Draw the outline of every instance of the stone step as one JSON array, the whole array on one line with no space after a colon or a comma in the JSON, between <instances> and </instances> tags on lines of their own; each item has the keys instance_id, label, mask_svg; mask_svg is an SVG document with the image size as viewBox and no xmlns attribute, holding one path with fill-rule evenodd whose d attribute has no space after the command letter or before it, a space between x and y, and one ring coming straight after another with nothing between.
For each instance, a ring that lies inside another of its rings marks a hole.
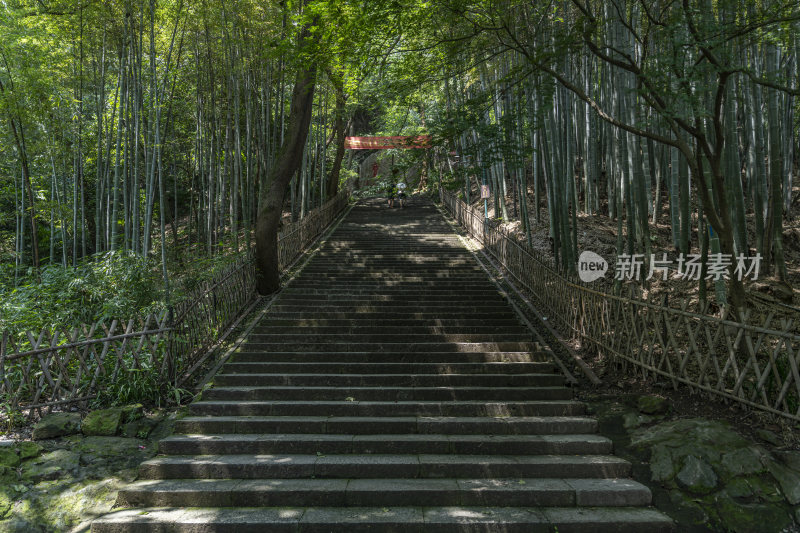
<instances>
[{"instance_id":1,"label":"stone step","mask_svg":"<svg viewBox=\"0 0 800 533\"><path fill-rule=\"evenodd\" d=\"M197 415L224 416L314 416L323 413L329 416L364 416L369 417L400 416L437 416L470 417L485 416L489 417L502 416L568 416L585 414L585 403L570 400L558 401L443 401L398 401L382 402L357 400L352 401L214 401L204 400L191 403L188 410Z\"/></svg>"},{"instance_id":2,"label":"stone step","mask_svg":"<svg viewBox=\"0 0 800 533\"><path fill-rule=\"evenodd\" d=\"M371 288L351 288L347 285L342 286L334 286L322 289L300 288L287 288L282 291L282 296L298 297L312 299L330 295L338 297L361 296L392 296L423 297L428 296L447 299L457 296L474 299L497 296L498 292L492 288L482 289L461 290L443 289L434 287L419 289L409 289L396 286L392 288L379 287Z\"/></svg>"},{"instance_id":3,"label":"stone step","mask_svg":"<svg viewBox=\"0 0 800 533\"><path fill-rule=\"evenodd\" d=\"M333 327L347 329L378 327L382 328L389 327L400 327L453 328L490 327L518 326L519 322L516 318L454 319L410 319L340 318L279 318L273 315L267 315L271 318L260 321L258 328L318 327Z\"/></svg>"},{"instance_id":4,"label":"stone step","mask_svg":"<svg viewBox=\"0 0 800 533\"><path fill-rule=\"evenodd\" d=\"M511 479L296 479L208 480L200 484L194 480L145 480L134 483L120 490L118 500L121 505L156 506L274 507L279 506L427 506L514 506L565 507L579 505L633 506L649 504L651 495L649 489L631 480L539 479L516 478Z\"/></svg>"},{"instance_id":5,"label":"stone step","mask_svg":"<svg viewBox=\"0 0 800 533\"><path fill-rule=\"evenodd\" d=\"M607 438L597 435L464 435L422 434L383 434L369 435L300 433L296 434L224 434L174 435L159 442L159 452L170 455L265 454L457 454L538 455L599 455L611 453L612 445ZM607 461L600 461L594 474L579 474L588 477L599 477L603 475L603 469L610 468ZM626 470L629 464L610 455L609 461L622 461ZM614 477L625 476L629 474L619 473Z\"/></svg>"},{"instance_id":6,"label":"stone step","mask_svg":"<svg viewBox=\"0 0 800 533\"><path fill-rule=\"evenodd\" d=\"M468 277L485 281L485 275L482 269L468 263L474 260L470 259L462 264L435 262L428 262L412 266L406 266L401 269L397 267L397 272L406 275L426 275L431 274L438 278L448 278L464 280ZM335 263L323 264L313 262L304 267L302 276L317 278L321 276L343 276L356 277L352 274L356 268L361 272L369 274L376 274L385 273L386 268L379 268L375 264L360 259L348 258L345 267Z\"/></svg>"},{"instance_id":7,"label":"stone step","mask_svg":"<svg viewBox=\"0 0 800 533\"><path fill-rule=\"evenodd\" d=\"M286 335L311 334L324 336L333 334L344 335L360 335L371 336L389 333L395 335L427 335L435 337L443 335L484 335L525 334L530 338L529 330L518 324L458 326L430 326L424 325L402 326L389 322L384 325L368 326L325 326L313 325L301 326L297 325L291 326L265 325L253 327L252 335Z\"/></svg>"},{"instance_id":8,"label":"stone step","mask_svg":"<svg viewBox=\"0 0 800 533\"><path fill-rule=\"evenodd\" d=\"M592 418L576 416L510 417L428 417L406 416L388 417L366 416L337 417L333 416L222 416L207 417L189 416L175 421L175 432L182 434L227 434L236 433L247 434L258 433L293 434L304 433L327 434L432 434L495 435L588 434L597 433L597 421Z\"/></svg>"},{"instance_id":9,"label":"stone step","mask_svg":"<svg viewBox=\"0 0 800 533\"><path fill-rule=\"evenodd\" d=\"M479 455L382 455L378 454L360 455L356 454L344 455L282 455L233 455L205 455L156 457L141 464L139 468L139 479L259 479L271 478L292 479L312 478L317 479L367 479L372 478L417 479L524 478L528 479L567 478L580 478L586 470L586 461L558 456L543 456L539 457L506 455L487 456ZM595 458L614 471L620 470L617 464L605 461L606 457ZM591 476L592 480L599 485L604 483L611 485L612 481ZM648 490L640 503L646 505L651 502ZM630 505L636 503L620 499L616 505ZM626 484L625 480L613 479L614 484ZM642 488L638 483L627 481Z\"/></svg>"},{"instance_id":10,"label":"stone step","mask_svg":"<svg viewBox=\"0 0 800 533\"><path fill-rule=\"evenodd\" d=\"M573 390L558 386L522 387L422 387L365 387L349 386L345 387L285 386L262 387L256 386L226 386L212 388L205 391L202 396L204 400L241 401L265 400L328 401L354 399L360 401L473 401L503 400L510 401L555 400L565 400L573 398Z\"/></svg>"},{"instance_id":11,"label":"stone step","mask_svg":"<svg viewBox=\"0 0 800 533\"><path fill-rule=\"evenodd\" d=\"M330 333L315 331L304 334L300 333L251 333L248 338L248 343L286 343L294 345L323 343L344 344L348 345L378 343L382 345L395 344L468 343L525 342L530 342L532 338L530 332L517 328L525 332L507 333L462 333L446 334L418 333L405 333L395 332L390 329L381 333Z\"/></svg>"},{"instance_id":12,"label":"stone step","mask_svg":"<svg viewBox=\"0 0 800 533\"><path fill-rule=\"evenodd\" d=\"M355 275L341 275L333 273L326 274L319 272L313 276L313 280L331 285L344 284L351 282L363 282L371 280L379 280L383 284L394 282L412 283L417 282L432 282L447 284L442 286L454 289L474 281L473 286L482 286L488 289L492 286L485 279L485 274L479 274L467 276L461 275L446 275L442 272L431 271L414 273L399 269L395 271L385 268L377 268L373 271L363 271Z\"/></svg>"},{"instance_id":13,"label":"stone step","mask_svg":"<svg viewBox=\"0 0 800 533\"><path fill-rule=\"evenodd\" d=\"M371 312L359 311L355 312L342 310L320 310L312 314L315 320L340 320L344 319L361 321L372 320L378 323L397 320L411 320L431 322L438 320L447 321L456 320L461 321L466 320L470 321L483 320L517 320L517 316L510 310L503 312L461 312L452 310L446 313L437 313L414 311L406 311L386 310L378 312ZM305 312L293 311L285 311L277 312L271 306L265 319L290 320L301 320L308 319L309 314Z\"/></svg>"},{"instance_id":14,"label":"stone step","mask_svg":"<svg viewBox=\"0 0 800 533\"><path fill-rule=\"evenodd\" d=\"M362 278L346 283L347 288L361 290L384 289L393 289L424 290L428 288L436 288L440 290L458 291L463 290L467 291L474 290L482 291L496 288L489 283L478 281L473 282L462 280L435 280L405 281L381 278L381 279L370 280ZM327 288L344 288L345 284L322 280L311 279L294 279L291 285L295 289L304 288L323 290Z\"/></svg>"},{"instance_id":15,"label":"stone step","mask_svg":"<svg viewBox=\"0 0 800 533\"><path fill-rule=\"evenodd\" d=\"M389 209L384 199L364 201L354 209L271 305L260 321L184 417L175 423L176 434L159 442L160 455L140 465L140 480L122 491L117 504L145 507L104 517L92 526L96 532L346 532L580 532L671 532L671 520L647 507L652 499L649 489L629 479L632 464L611 455L613 442L597 433L598 423L574 397L544 346L539 344L435 207L418 198L411 209Z\"/></svg>"},{"instance_id":16,"label":"stone step","mask_svg":"<svg viewBox=\"0 0 800 533\"><path fill-rule=\"evenodd\" d=\"M433 306L445 305L450 306L460 306L477 307L507 305L503 297L498 294L477 298L473 296L425 295L426 294L411 295L401 293L393 295L355 295L351 294L322 296L318 295L283 295L276 300L275 304L286 305L306 305L310 303L322 306L337 306L341 305L348 306L410 306L414 305Z\"/></svg>"},{"instance_id":17,"label":"stone step","mask_svg":"<svg viewBox=\"0 0 800 533\"><path fill-rule=\"evenodd\" d=\"M223 371L215 376L213 382L216 387L368 387L494 387L505 388L509 387L560 386L565 382L562 374L466 374L347 374L343 373L333 374L308 373L304 374L260 373L236 373L226 366Z\"/></svg>"},{"instance_id":18,"label":"stone step","mask_svg":"<svg viewBox=\"0 0 800 533\"><path fill-rule=\"evenodd\" d=\"M502 363L393 363L363 362L359 363L301 362L237 362L226 363L222 370L227 373L302 374L313 372L319 374L383 374L408 375L412 374L423 375L450 375L454 374L465 375L503 374L507 375L530 374L543 374L555 372L555 366L551 363L528 362Z\"/></svg>"},{"instance_id":19,"label":"stone step","mask_svg":"<svg viewBox=\"0 0 800 533\"><path fill-rule=\"evenodd\" d=\"M151 508L116 511L95 521L92 526L92 533L264 533L328 533L345 531L349 533L477 533L481 532L526 533L552 532L569 533L674 533L674 524L666 516L652 509L636 507L434 507L391 507L304 507L194 508Z\"/></svg>"},{"instance_id":20,"label":"stone step","mask_svg":"<svg viewBox=\"0 0 800 533\"><path fill-rule=\"evenodd\" d=\"M540 362L550 360L545 352L531 351L459 352L404 351L382 352L337 352L333 351L325 352L301 352L269 351L243 347L233 354L233 362L294 362L367 363L371 362L380 363L422 363L445 364L449 363L516 362ZM272 346L272 351L280 348Z\"/></svg>"},{"instance_id":21,"label":"stone step","mask_svg":"<svg viewBox=\"0 0 800 533\"><path fill-rule=\"evenodd\" d=\"M467 315L475 314L484 315L493 314L495 310L502 314L509 311L508 305L504 302L485 304L478 303L459 305L433 302L424 304L404 301L398 302L363 302L365 303L343 301L338 303L334 302L315 302L284 303L278 300L269 309L274 312L303 312L310 314L332 312L363 313L380 313L384 312L401 313L426 313L438 315L443 312L453 312L455 307L461 313Z\"/></svg>"},{"instance_id":22,"label":"stone step","mask_svg":"<svg viewBox=\"0 0 800 533\"><path fill-rule=\"evenodd\" d=\"M315 342L311 339L303 342L264 342L246 341L240 349L248 351L275 352L323 352L327 353L338 352L392 352L396 353L409 352L447 352L470 353L499 352L531 352L537 349L536 345L531 342L419 342L412 343L398 342L393 343L333 342Z\"/></svg>"}]
</instances>

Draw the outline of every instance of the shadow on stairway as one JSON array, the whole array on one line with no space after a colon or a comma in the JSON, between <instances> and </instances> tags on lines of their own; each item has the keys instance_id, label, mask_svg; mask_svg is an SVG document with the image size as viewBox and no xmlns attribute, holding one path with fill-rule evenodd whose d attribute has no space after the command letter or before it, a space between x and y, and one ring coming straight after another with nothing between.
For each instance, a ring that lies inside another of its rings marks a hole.
<instances>
[{"instance_id":1,"label":"shadow on stairway","mask_svg":"<svg viewBox=\"0 0 800 533\"><path fill-rule=\"evenodd\" d=\"M433 205L416 198L409 207L389 209L382 200L367 200L356 206L289 286L284 289L249 338L176 427L176 434L160 442L160 456L140 465L140 480L119 493L119 504L130 508L106 516L92 524L95 532L154 531L459 531L524 532L537 531L672 531L672 521L652 508L650 489L630 479L630 463L613 456L611 441L597 434L597 421L587 416L559 372Z\"/></svg>"}]
</instances>

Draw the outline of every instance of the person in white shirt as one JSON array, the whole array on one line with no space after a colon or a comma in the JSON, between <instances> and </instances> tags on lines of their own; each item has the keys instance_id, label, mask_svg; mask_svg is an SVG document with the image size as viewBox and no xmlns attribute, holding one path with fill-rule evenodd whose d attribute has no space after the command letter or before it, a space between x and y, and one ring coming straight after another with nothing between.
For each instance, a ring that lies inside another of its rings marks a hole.
<instances>
[{"instance_id":1,"label":"person in white shirt","mask_svg":"<svg viewBox=\"0 0 800 533\"><path fill-rule=\"evenodd\" d=\"M406 196L405 190L407 185L402 181L397 183L396 187L397 195L400 205L403 209Z\"/></svg>"}]
</instances>

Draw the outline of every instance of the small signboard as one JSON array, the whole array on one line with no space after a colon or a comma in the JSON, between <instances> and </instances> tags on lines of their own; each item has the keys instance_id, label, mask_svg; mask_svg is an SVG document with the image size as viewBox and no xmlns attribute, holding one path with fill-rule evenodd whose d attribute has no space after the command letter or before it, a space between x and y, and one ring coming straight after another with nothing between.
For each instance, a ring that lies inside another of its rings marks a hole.
<instances>
[{"instance_id":1,"label":"small signboard","mask_svg":"<svg viewBox=\"0 0 800 533\"><path fill-rule=\"evenodd\" d=\"M489 199L490 197L490 190L488 185L481 185L481 199Z\"/></svg>"}]
</instances>

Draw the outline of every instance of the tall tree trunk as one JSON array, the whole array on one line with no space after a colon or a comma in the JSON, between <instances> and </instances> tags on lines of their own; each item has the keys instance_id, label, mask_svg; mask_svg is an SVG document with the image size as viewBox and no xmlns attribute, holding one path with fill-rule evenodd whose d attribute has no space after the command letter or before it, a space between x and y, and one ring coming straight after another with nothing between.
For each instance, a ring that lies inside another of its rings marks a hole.
<instances>
[{"instance_id":1,"label":"tall tree trunk","mask_svg":"<svg viewBox=\"0 0 800 533\"><path fill-rule=\"evenodd\" d=\"M255 231L256 245L255 258L257 269L256 283L258 292L263 295L272 293L279 289L279 277L277 239L278 226L281 216L283 201L288 184L299 166L308 134L312 114L317 68L313 61L308 61L300 67L297 74L291 100L287 134L279 149L276 163L268 176L266 185L262 187ZM309 25L305 25L301 32L299 40L301 50L307 49L310 36Z\"/></svg>"},{"instance_id":2,"label":"tall tree trunk","mask_svg":"<svg viewBox=\"0 0 800 533\"><path fill-rule=\"evenodd\" d=\"M335 98L334 123L334 127L336 139L336 150L330 176L327 185L327 198L333 198L338 192L340 172L345 152L344 146L346 133L345 107L346 101L342 80L337 76L330 75L330 77L336 93Z\"/></svg>"}]
</instances>

